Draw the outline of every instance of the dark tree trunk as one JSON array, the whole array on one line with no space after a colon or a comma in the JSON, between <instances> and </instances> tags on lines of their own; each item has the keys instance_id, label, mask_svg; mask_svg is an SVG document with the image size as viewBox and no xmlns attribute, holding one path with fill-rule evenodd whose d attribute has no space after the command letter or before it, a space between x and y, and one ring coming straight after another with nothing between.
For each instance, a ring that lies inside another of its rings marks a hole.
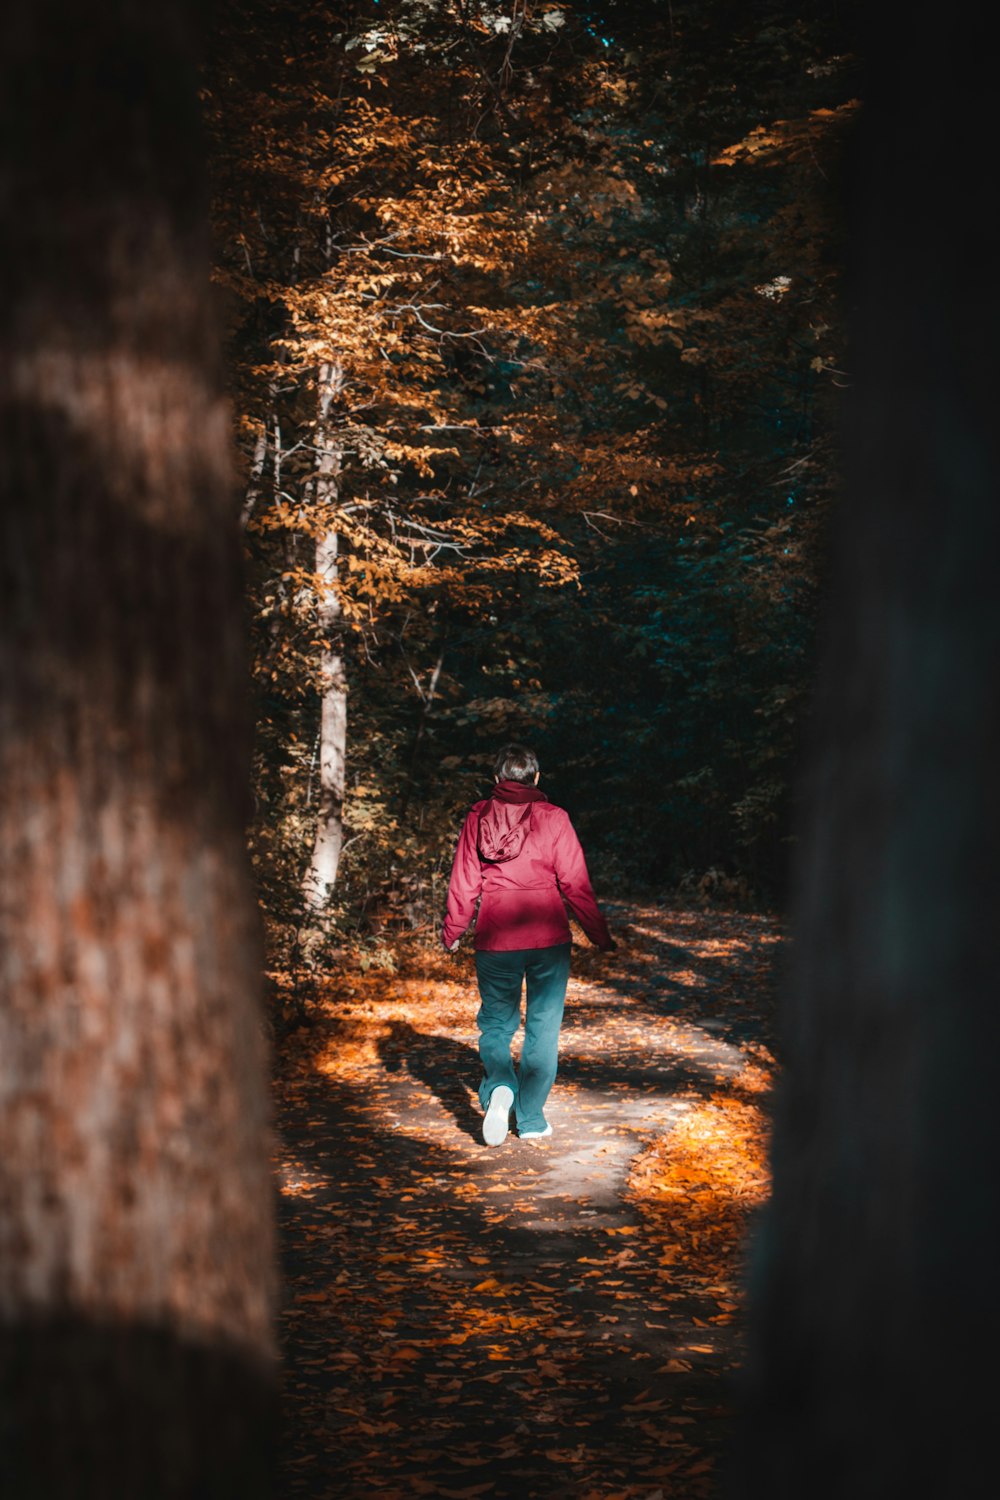
<instances>
[{"instance_id":1,"label":"dark tree trunk","mask_svg":"<svg viewBox=\"0 0 1000 1500\"><path fill-rule=\"evenodd\" d=\"M5 254L0 371L0 1018L0 1468L4 1498L240 1496L263 1494L272 1381L272 1211L256 923L243 842L247 761L237 513L212 311L196 86L195 3L112 0L88 8L40 0L7 8L0 29L0 117L7 156L0 185L0 238Z\"/></svg>"},{"instance_id":2,"label":"dark tree trunk","mask_svg":"<svg viewBox=\"0 0 1000 1500\"><path fill-rule=\"evenodd\" d=\"M815 752L798 866L795 956L785 1015L786 1072L776 1126L774 1199L757 1244L746 1430L737 1491L758 1500L883 1500L984 1495L995 1489L993 1365L999 1332L997 1273L1000 1179L996 1062L1000 1046L997 933L1000 904L1000 392L1000 293L993 193L996 94L986 12L961 4L944 10L922 6L874 50L869 101L857 154L856 321L846 497L840 520L838 580L817 704Z\"/></svg>"}]
</instances>

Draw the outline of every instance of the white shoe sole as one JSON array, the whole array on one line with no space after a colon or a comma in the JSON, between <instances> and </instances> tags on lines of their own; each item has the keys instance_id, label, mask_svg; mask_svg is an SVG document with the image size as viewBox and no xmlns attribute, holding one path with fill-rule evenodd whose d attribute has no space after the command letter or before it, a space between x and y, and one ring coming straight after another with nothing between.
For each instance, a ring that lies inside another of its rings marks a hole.
<instances>
[{"instance_id":1,"label":"white shoe sole","mask_svg":"<svg viewBox=\"0 0 1000 1500\"><path fill-rule=\"evenodd\" d=\"M551 1124L549 1124L544 1131L523 1132L519 1132L519 1138L523 1140L526 1139L540 1139L549 1137L554 1133Z\"/></svg>"},{"instance_id":2,"label":"white shoe sole","mask_svg":"<svg viewBox=\"0 0 1000 1500\"><path fill-rule=\"evenodd\" d=\"M490 1146L501 1145L506 1138L509 1128L509 1116L514 1100L513 1092L508 1086L500 1085L495 1088L490 1096L489 1105L483 1123L482 1131L484 1142Z\"/></svg>"}]
</instances>

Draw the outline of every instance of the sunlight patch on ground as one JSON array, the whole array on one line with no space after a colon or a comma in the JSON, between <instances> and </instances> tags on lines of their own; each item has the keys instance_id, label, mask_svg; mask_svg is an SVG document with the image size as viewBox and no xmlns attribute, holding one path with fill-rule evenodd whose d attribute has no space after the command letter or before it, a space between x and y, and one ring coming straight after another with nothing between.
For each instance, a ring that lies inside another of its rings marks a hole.
<instances>
[{"instance_id":1,"label":"sunlight patch on ground","mask_svg":"<svg viewBox=\"0 0 1000 1500\"><path fill-rule=\"evenodd\" d=\"M328 1187L328 1179L300 1162L292 1160L282 1160L279 1148L277 1168L277 1181L281 1196L310 1199L316 1192Z\"/></svg>"},{"instance_id":2,"label":"sunlight patch on ground","mask_svg":"<svg viewBox=\"0 0 1000 1500\"><path fill-rule=\"evenodd\" d=\"M739 1307L733 1244L743 1241L749 1216L765 1202L770 1189L768 1153L770 1126L765 1104L773 1082L770 1068L759 1061L748 1062L731 1091L714 1093L709 1100L699 1101L681 1115L671 1131L648 1148L633 1165L628 1184L628 1199L650 1220L679 1274L686 1274L717 1297L718 1313L707 1318L706 1323L731 1323Z\"/></svg>"}]
</instances>

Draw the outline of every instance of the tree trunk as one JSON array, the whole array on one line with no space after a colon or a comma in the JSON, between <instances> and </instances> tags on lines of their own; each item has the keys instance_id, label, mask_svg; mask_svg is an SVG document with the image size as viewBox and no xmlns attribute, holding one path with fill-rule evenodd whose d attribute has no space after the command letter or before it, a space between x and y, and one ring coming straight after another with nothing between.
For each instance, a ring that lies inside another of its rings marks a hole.
<instances>
[{"instance_id":1,"label":"tree trunk","mask_svg":"<svg viewBox=\"0 0 1000 1500\"><path fill-rule=\"evenodd\" d=\"M322 364L319 376L316 448L318 453L315 493L319 523L315 546L315 566L318 596L318 621L323 641L320 660L319 681L321 712L319 759L319 814L312 855L302 887L307 910L313 915L323 912L335 885L344 839L343 812L345 781L347 713L347 686L340 632L342 612L339 591L339 537L331 517L339 495L340 449L333 430L332 407L343 386L344 373L340 365Z\"/></svg>"},{"instance_id":2,"label":"tree trunk","mask_svg":"<svg viewBox=\"0 0 1000 1500\"><path fill-rule=\"evenodd\" d=\"M272 1383L272 1208L256 918L243 841L248 775L237 511L212 309L195 72L197 5L117 0L89 8L40 1L8 8L0 27L0 116L9 150L0 197L0 237L6 248L0 363L0 1420L4 1500L263 1495Z\"/></svg>"},{"instance_id":3,"label":"tree trunk","mask_svg":"<svg viewBox=\"0 0 1000 1500\"><path fill-rule=\"evenodd\" d=\"M250 465L247 486L241 516L241 527L244 531L249 524L261 494L268 450L268 430L266 420L258 433L255 443L253 456Z\"/></svg>"},{"instance_id":4,"label":"tree trunk","mask_svg":"<svg viewBox=\"0 0 1000 1500\"><path fill-rule=\"evenodd\" d=\"M255 441L240 518L241 530L245 532L252 519L258 503L268 489L273 497L280 488L282 455L280 423L275 403L277 399L277 383L272 381L269 386L268 393L271 405L262 422ZM267 469L269 455L271 462L270 484L265 484L265 473Z\"/></svg>"},{"instance_id":5,"label":"tree trunk","mask_svg":"<svg viewBox=\"0 0 1000 1500\"><path fill-rule=\"evenodd\" d=\"M738 1491L759 1500L901 1500L905 1497L985 1495L995 1489L994 1381L989 1375L1000 1330L996 1263L1000 1216L1000 1123L996 1103L996 1060L1000 1050L996 939L1000 894L1000 504L1000 428L996 371L1000 332L995 233L988 232L982 189L996 130L988 14L962 4L913 15L877 49L859 150L854 391L835 600L816 710L816 743L797 876L795 959L786 1005L785 1076L776 1123L773 1200L757 1245L746 1427Z\"/></svg>"}]
</instances>

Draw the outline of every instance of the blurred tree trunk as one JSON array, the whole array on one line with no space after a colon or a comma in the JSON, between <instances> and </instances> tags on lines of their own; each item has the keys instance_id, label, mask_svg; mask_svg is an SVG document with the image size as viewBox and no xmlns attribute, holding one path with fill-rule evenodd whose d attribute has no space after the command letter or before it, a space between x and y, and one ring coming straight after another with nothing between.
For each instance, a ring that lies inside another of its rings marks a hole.
<instances>
[{"instance_id":1,"label":"blurred tree trunk","mask_svg":"<svg viewBox=\"0 0 1000 1500\"><path fill-rule=\"evenodd\" d=\"M323 641L320 658L319 685L321 701L321 719L319 753L319 812L311 859L302 885L307 910L315 914L324 911L335 886L344 839L343 811L345 787L347 715L347 688L341 636L341 606L339 590L339 537L333 514L338 498L341 452L334 430L332 407L343 386L344 372L340 365L325 363L320 366L318 389L318 416L316 432L317 466L315 489L318 528L315 543L315 567L318 596L318 622Z\"/></svg>"},{"instance_id":2,"label":"blurred tree trunk","mask_svg":"<svg viewBox=\"0 0 1000 1500\"><path fill-rule=\"evenodd\" d=\"M256 918L243 841L248 769L236 499L214 329L196 91L197 5L116 0L94 8L42 1L8 8L0 25L0 111L7 157L0 189L0 241L6 246L0 381L0 1064L0 1469L4 1498L253 1496L265 1493L272 1379L272 1208Z\"/></svg>"},{"instance_id":3,"label":"blurred tree trunk","mask_svg":"<svg viewBox=\"0 0 1000 1500\"><path fill-rule=\"evenodd\" d=\"M785 1076L776 1123L774 1196L756 1250L747 1417L737 1490L755 1500L867 1500L988 1494L993 1490L994 1381L987 1374L1000 1332L996 1267L1000 1216L1000 1117L995 1096L999 1043L997 924L1000 907L1000 474L998 249L988 187L996 130L987 16L962 3L945 12L924 7L873 49L869 102L857 156L854 389L834 602L817 702L814 753L798 867L795 956L785 1015Z\"/></svg>"}]
</instances>

